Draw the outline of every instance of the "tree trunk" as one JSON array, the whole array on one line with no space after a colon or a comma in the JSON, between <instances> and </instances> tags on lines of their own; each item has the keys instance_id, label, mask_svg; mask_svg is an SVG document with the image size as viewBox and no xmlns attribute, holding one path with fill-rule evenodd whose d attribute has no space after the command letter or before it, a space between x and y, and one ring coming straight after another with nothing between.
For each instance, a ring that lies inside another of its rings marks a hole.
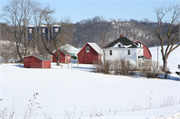
<instances>
[{"instance_id":1,"label":"tree trunk","mask_svg":"<svg viewBox=\"0 0 180 119\"><path fill-rule=\"evenodd\" d=\"M58 66L60 65L59 62L60 57L58 56L59 57L55 60L58 62L56 62Z\"/></svg>"},{"instance_id":2,"label":"tree trunk","mask_svg":"<svg viewBox=\"0 0 180 119\"><path fill-rule=\"evenodd\" d=\"M17 48L17 53L20 59L19 63L23 63L23 61L22 54L21 54L19 46L17 44L16 50Z\"/></svg>"},{"instance_id":3,"label":"tree trunk","mask_svg":"<svg viewBox=\"0 0 180 119\"><path fill-rule=\"evenodd\" d=\"M167 58L163 58L163 67L162 71L165 72L167 71Z\"/></svg>"}]
</instances>

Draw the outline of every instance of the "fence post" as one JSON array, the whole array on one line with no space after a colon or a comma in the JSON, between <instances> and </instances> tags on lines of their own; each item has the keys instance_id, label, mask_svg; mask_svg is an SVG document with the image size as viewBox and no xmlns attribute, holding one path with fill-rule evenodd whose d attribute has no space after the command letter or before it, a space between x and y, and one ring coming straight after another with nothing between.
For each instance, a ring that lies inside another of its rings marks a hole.
<instances>
[{"instance_id":1,"label":"fence post","mask_svg":"<svg viewBox=\"0 0 180 119\"><path fill-rule=\"evenodd\" d=\"M61 70L62 68L62 61L61 63Z\"/></svg>"},{"instance_id":2,"label":"fence post","mask_svg":"<svg viewBox=\"0 0 180 119\"><path fill-rule=\"evenodd\" d=\"M78 70L79 68L79 62L77 62L78 66Z\"/></svg>"}]
</instances>

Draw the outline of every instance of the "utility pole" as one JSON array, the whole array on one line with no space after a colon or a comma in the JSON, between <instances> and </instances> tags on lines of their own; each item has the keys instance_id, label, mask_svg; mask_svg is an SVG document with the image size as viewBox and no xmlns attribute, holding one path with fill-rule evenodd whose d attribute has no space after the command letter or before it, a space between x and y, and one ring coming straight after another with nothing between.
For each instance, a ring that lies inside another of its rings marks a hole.
<instances>
[{"instance_id":1,"label":"utility pole","mask_svg":"<svg viewBox=\"0 0 180 119\"><path fill-rule=\"evenodd\" d=\"M159 46L157 46L157 67L158 69L159 59Z\"/></svg>"}]
</instances>

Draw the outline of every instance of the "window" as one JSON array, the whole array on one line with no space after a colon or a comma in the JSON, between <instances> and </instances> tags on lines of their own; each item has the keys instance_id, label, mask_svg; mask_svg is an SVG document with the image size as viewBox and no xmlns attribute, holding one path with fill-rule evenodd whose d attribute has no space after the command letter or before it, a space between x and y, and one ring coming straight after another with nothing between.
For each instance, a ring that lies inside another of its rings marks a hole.
<instances>
[{"instance_id":1,"label":"window","mask_svg":"<svg viewBox=\"0 0 180 119\"><path fill-rule=\"evenodd\" d=\"M120 43L119 45L118 43L118 47L121 47Z\"/></svg>"},{"instance_id":2,"label":"window","mask_svg":"<svg viewBox=\"0 0 180 119\"><path fill-rule=\"evenodd\" d=\"M130 55L130 50L128 50L128 55Z\"/></svg>"},{"instance_id":3,"label":"window","mask_svg":"<svg viewBox=\"0 0 180 119\"><path fill-rule=\"evenodd\" d=\"M89 52L90 50L89 46L86 47L86 52Z\"/></svg>"},{"instance_id":4,"label":"window","mask_svg":"<svg viewBox=\"0 0 180 119\"><path fill-rule=\"evenodd\" d=\"M110 55L112 55L112 50L110 50Z\"/></svg>"}]
</instances>

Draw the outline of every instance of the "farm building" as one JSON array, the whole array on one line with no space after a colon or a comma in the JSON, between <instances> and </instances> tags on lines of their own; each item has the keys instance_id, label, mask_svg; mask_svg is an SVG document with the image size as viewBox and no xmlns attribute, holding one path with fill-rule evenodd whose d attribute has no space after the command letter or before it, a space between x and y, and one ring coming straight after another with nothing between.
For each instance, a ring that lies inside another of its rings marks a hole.
<instances>
[{"instance_id":1,"label":"farm building","mask_svg":"<svg viewBox=\"0 0 180 119\"><path fill-rule=\"evenodd\" d=\"M88 43L84 45L82 49L78 52L77 57L78 55L78 62L81 63L88 64L92 63L96 61L101 61L102 59L102 55L103 53L101 48L95 43Z\"/></svg>"},{"instance_id":2,"label":"farm building","mask_svg":"<svg viewBox=\"0 0 180 119\"><path fill-rule=\"evenodd\" d=\"M49 58L41 56L42 55L30 55L28 56L27 56L23 58L24 62L24 67L27 68L51 68L51 60Z\"/></svg>"},{"instance_id":3,"label":"farm building","mask_svg":"<svg viewBox=\"0 0 180 119\"><path fill-rule=\"evenodd\" d=\"M139 41L135 41L134 43L138 46L142 45L143 47L143 57L149 59L153 58L152 57L151 53L147 46L143 43Z\"/></svg>"},{"instance_id":4,"label":"farm building","mask_svg":"<svg viewBox=\"0 0 180 119\"><path fill-rule=\"evenodd\" d=\"M60 54L60 57L59 62L66 63L70 62L70 54L65 50L61 49L59 50L58 50ZM53 56L52 62L56 62L57 61L55 57ZM57 51L53 53L56 54L54 55L58 56Z\"/></svg>"},{"instance_id":5,"label":"farm building","mask_svg":"<svg viewBox=\"0 0 180 119\"><path fill-rule=\"evenodd\" d=\"M142 66L143 63L148 60L148 62L150 58L151 60L151 54L148 48L140 42L138 42L134 43L134 42L128 39L122 35L119 36L121 37L117 39L107 45L103 47L103 49L105 53L105 59L114 61L115 60L125 59L128 62L136 66L137 67ZM146 51L145 53L149 53L144 55L144 51ZM145 50L144 48L145 46ZM145 56L147 57L144 57Z\"/></svg>"}]
</instances>

